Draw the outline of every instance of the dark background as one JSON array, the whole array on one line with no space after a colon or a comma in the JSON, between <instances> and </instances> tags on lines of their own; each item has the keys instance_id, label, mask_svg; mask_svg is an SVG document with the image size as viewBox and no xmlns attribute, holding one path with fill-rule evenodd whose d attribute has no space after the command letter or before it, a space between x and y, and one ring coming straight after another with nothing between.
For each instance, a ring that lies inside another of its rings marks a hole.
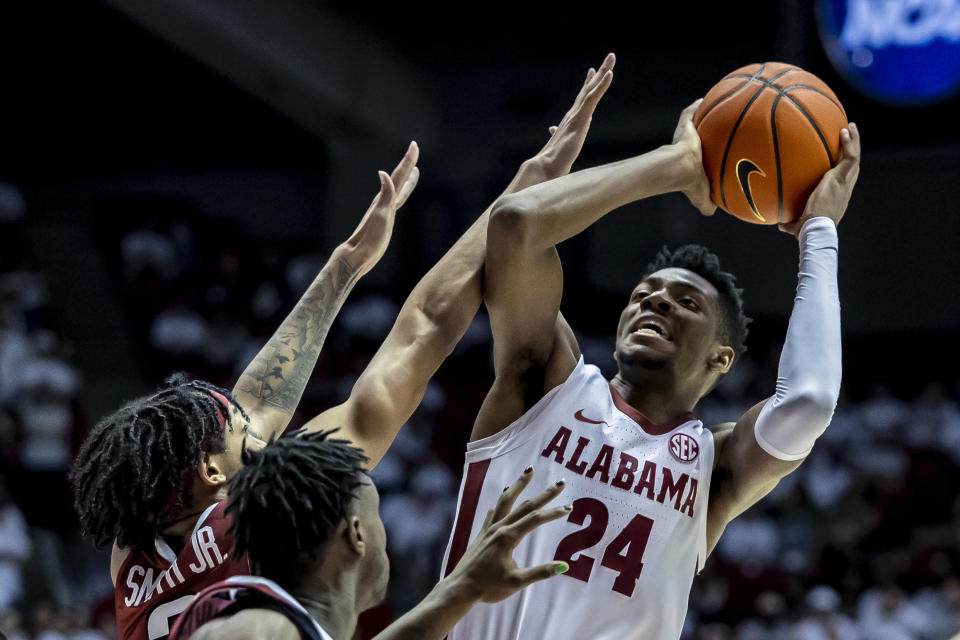
<instances>
[{"instance_id":1,"label":"dark background","mask_svg":"<svg viewBox=\"0 0 960 640\"><path fill-rule=\"evenodd\" d=\"M572 99L587 67L598 65L608 50L619 56L613 84L599 108L577 169L630 156L668 142L679 112L730 70L754 62L779 60L803 66L830 84L863 134L862 177L840 230L846 398L853 402L869 400L880 386L908 402L936 384L955 403L960 330L960 221L954 204L960 195L960 137L956 99L920 108L888 107L857 94L831 67L819 42L813 3L791 0L730 3L642 3L565 7L555 4L493 2L443 5L308 1L206 2L5 2L0 9L0 178L22 191L29 210L22 227L31 267L45 274L51 295L44 322L55 329L84 382L72 405L77 417L73 438L124 399L148 391L174 366L205 374L203 366L155 354L146 336L151 314L173 299L140 300L126 280L116 246L130 229L174 219L188 220L200 241L240 261L239 278L263 279L284 259L303 254L323 255L348 235L377 189L376 170L392 168L411 138L421 143L421 184L398 218L392 244L381 264L359 285L353 299L376 294L397 302L506 184L521 161L539 148ZM746 290L746 312L755 318L750 346L758 370L771 371L792 301L796 270L795 240L770 228L747 225L725 214L703 219L678 195L626 206L562 247L566 278L564 311L582 334L601 341L611 332L628 289L658 246L700 241L714 249ZM479 394L466 399L458 414L467 420L490 375L482 352L441 375L474 374ZM444 424L440 458L454 469L466 435ZM342 388L319 380L308 397L320 404L342 398ZM14 491L29 513L30 489L22 485ZM250 321L254 334L269 335L268 322ZM247 308L238 304L233 322L245 324Z\"/></svg>"},{"instance_id":2,"label":"dark background","mask_svg":"<svg viewBox=\"0 0 960 640\"><path fill-rule=\"evenodd\" d=\"M843 229L842 288L848 370L888 368L907 384L914 375L952 376L960 309L960 252L955 250L960 223L952 208L960 183L956 100L920 109L886 107L857 95L830 67L819 44L812 2L745 2L732 9L720 3L654 3L569 11L546 5L493 2L476 8L347 3L292 3L290 12L315 10L338 21L310 37L335 44L339 20L363 43L349 50L333 49L317 68L331 67L349 99L318 103L309 119L295 117L296 108L278 109L266 97L296 92L295 82L274 69L247 71L210 35L188 53L156 31L189 29L191 17L131 19L98 2L5 4L0 25L4 96L0 121L0 174L24 189L38 224L82 226L85 214L111 196L149 192L186 197L257 237L328 249L351 229L375 187L375 169L392 166L409 138L421 142L423 179L418 193L431 207L409 206L398 223L393 249L366 284L405 291L498 192L520 162L543 142L546 126L560 118L588 65L597 65L608 49L619 54L614 84L601 105L578 167L633 155L668 140L679 110L733 68L759 60L788 60L817 74L833 87L863 134L864 158L860 182ZM702 221L680 197L665 197L612 215L570 243L568 297L590 294L601 309L627 289L650 253L663 243L704 242L715 248L743 282L751 315L781 317L789 310L795 259L791 239L770 229L743 225L725 215ZM377 62L394 60L410 78L410 98ZM608 326L614 317L591 309L582 317L570 307L576 325ZM245 3L249 13L284 13L283 7ZM65 249L50 241L41 258L55 263ZM212 65L222 65L257 78L225 78ZM160 5L154 13L174 13L179 4Z\"/></svg>"}]
</instances>

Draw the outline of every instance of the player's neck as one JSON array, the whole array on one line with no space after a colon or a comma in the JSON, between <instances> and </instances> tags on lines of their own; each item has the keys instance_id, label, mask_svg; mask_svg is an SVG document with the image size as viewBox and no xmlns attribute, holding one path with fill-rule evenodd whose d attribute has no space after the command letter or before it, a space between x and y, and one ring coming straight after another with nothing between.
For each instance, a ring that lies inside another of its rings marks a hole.
<instances>
[{"instance_id":1,"label":"player's neck","mask_svg":"<svg viewBox=\"0 0 960 640\"><path fill-rule=\"evenodd\" d=\"M684 391L669 381L657 380L639 382L627 379L619 372L610 382L614 388L627 403L654 423L663 424L680 415L691 412L699 399L699 393L694 390Z\"/></svg>"},{"instance_id":2,"label":"player's neck","mask_svg":"<svg viewBox=\"0 0 960 640\"><path fill-rule=\"evenodd\" d=\"M210 506L219 500L211 499L197 504L191 504L183 508L180 513L174 515L162 525L161 535L173 548L177 549L187 545L200 517ZM170 544L175 541L180 544Z\"/></svg>"},{"instance_id":3,"label":"player's neck","mask_svg":"<svg viewBox=\"0 0 960 640\"><path fill-rule=\"evenodd\" d=\"M353 637L359 612L356 605L356 600L353 588L320 588L301 587L287 589L295 598L334 640L349 640Z\"/></svg>"}]
</instances>

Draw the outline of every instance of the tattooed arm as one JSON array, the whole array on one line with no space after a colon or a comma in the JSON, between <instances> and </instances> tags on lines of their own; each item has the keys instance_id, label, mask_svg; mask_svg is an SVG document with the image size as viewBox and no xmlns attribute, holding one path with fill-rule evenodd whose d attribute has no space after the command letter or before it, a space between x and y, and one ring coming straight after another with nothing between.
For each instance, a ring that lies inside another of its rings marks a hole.
<instances>
[{"instance_id":1,"label":"tattooed arm","mask_svg":"<svg viewBox=\"0 0 960 640\"><path fill-rule=\"evenodd\" d=\"M419 151L416 143L412 143L391 176L380 171L381 188L353 234L335 249L327 263L271 338L244 371L233 390L233 394L251 417L253 435L265 439L283 432L298 404L318 358L321 348L334 319L357 280L369 271L381 258L390 240L396 211L405 201L416 185L419 175L416 165Z\"/></svg>"}]
</instances>

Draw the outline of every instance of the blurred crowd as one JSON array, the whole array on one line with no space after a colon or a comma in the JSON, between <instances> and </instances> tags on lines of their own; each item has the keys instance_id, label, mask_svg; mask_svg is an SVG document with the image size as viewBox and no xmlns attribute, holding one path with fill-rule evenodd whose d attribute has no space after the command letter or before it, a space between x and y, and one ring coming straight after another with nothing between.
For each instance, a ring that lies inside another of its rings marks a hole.
<instances>
[{"instance_id":1,"label":"blurred crowd","mask_svg":"<svg viewBox=\"0 0 960 640\"><path fill-rule=\"evenodd\" d=\"M65 476L85 426L79 402L83 379L74 362L73 348L59 328L49 280L38 265L37 255L31 250L29 218L22 194L14 186L0 182L0 632L11 640L97 640L115 637L109 576L103 574L104 560L80 540Z\"/></svg>"},{"instance_id":2,"label":"blurred crowd","mask_svg":"<svg viewBox=\"0 0 960 640\"><path fill-rule=\"evenodd\" d=\"M695 640L941 640L960 631L960 538L960 416L957 385L931 382L916 397L904 398L884 385L883 372L877 372L876 386L862 397L841 399L834 421L808 460L756 506L731 524L694 585L684 638ZM47 284L29 253L24 202L15 189L0 186L0 303L0 451L6 483L0 483L0 629L10 638L112 638L106 556L94 554L78 539L64 474L85 425L76 404L82 381L64 336L59 335ZM123 217L105 207L100 239L121 297L148 376L158 382L167 373L178 370L230 387L324 263L325 256L304 247L264 248L224 221L200 215L186 202ZM363 616L358 637L367 637L418 601L436 581L454 515L465 444L476 411L491 379L489 330L482 314L429 386L422 405L373 474L382 496L381 514L387 530L392 572L387 602ZM293 425L342 400L393 322L405 292L369 290L361 286L343 310L329 338ZM773 385L779 344L751 344L748 356L698 410L707 425L733 420ZM586 359L609 370L612 336L580 336Z\"/></svg>"}]
</instances>

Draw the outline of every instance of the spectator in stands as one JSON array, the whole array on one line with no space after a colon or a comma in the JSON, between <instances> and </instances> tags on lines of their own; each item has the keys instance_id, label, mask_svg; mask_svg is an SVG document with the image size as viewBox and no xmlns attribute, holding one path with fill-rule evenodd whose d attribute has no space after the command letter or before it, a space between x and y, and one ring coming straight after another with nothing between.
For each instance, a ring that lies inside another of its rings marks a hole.
<instances>
[{"instance_id":1,"label":"spectator in stands","mask_svg":"<svg viewBox=\"0 0 960 640\"><path fill-rule=\"evenodd\" d=\"M31 549L26 522L22 512L10 498L4 476L0 475L0 611L8 609L22 596L22 566L29 556Z\"/></svg>"}]
</instances>

